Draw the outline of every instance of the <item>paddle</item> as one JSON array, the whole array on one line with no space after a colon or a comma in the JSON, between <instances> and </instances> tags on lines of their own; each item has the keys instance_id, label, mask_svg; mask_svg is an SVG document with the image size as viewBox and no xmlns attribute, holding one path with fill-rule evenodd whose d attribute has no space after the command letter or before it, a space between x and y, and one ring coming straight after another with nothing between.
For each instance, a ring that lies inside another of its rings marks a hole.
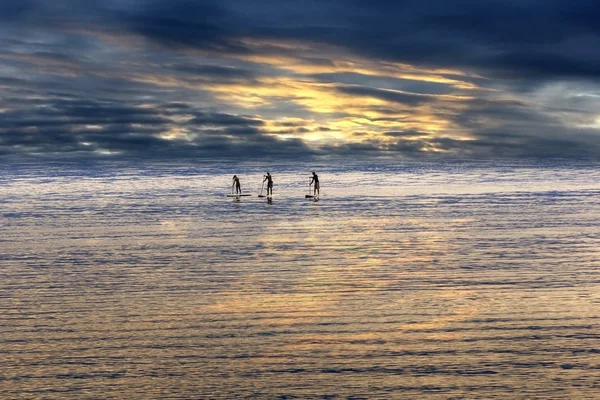
<instances>
[{"instance_id":1,"label":"paddle","mask_svg":"<svg viewBox=\"0 0 600 400\"><path fill-rule=\"evenodd\" d=\"M308 194L304 196L306 197L304 198L313 198L314 196L310 194L311 182L311 178L309 178Z\"/></svg>"},{"instance_id":2,"label":"paddle","mask_svg":"<svg viewBox=\"0 0 600 400\"><path fill-rule=\"evenodd\" d=\"M258 196L259 197L266 197L266 196L262 194L263 192L264 184L264 180L263 180L261 188L260 193Z\"/></svg>"}]
</instances>

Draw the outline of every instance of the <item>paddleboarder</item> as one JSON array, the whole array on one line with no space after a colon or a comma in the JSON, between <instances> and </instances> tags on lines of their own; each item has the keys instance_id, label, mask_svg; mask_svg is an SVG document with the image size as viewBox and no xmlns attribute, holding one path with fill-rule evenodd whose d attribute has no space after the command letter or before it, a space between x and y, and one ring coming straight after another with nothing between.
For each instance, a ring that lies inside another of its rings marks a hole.
<instances>
[{"instance_id":1,"label":"paddleboarder","mask_svg":"<svg viewBox=\"0 0 600 400\"><path fill-rule=\"evenodd\" d=\"M319 188L320 190L319 180L318 175L313 170L312 175L312 179L310 182L309 186L314 183L314 196L317 196L317 193L320 193Z\"/></svg>"},{"instance_id":2,"label":"paddleboarder","mask_svg":"<svg viewBox=\"0 0 600 400\"><path fill-rule=\"evenodd\" d=\"M267 182L267 196L271 195L272 197L273 191L273 182L271 174L268 171L263 181L263 184L266 180Z\"/></svg>"},{"instance_id":3,"label":"paddleboarder","mask_svg":"<svg viewBox=\"0 0 600 400\"><path fill-rule=\"evenodd\" d=\"M242 193L241 186L239 178L235 175L232 177L233 181L232 188L235 184L236 194L236 195L239 194L241 195Z\"/></svg>"}]
</instances>

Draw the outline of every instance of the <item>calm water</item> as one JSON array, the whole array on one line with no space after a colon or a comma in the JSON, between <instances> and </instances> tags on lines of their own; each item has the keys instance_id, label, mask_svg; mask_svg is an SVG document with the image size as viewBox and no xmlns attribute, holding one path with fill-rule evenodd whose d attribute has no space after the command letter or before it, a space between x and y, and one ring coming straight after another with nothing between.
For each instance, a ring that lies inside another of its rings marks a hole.
<instances>
[{"instance_id":1,"label":"calm water","mask_svg":"<svg viewBox=\"0 0 600 400\"><path fill-rule=\"evenodd\" d=\"M477 163L398 163L394 165L372 164L319 163L302 169L288 165L268 165L276 183L272 204L256 197L266 167L256 164L201 165L167 164L148 166L95 164L86 166L3 165L0 180L0 399L34 398L57 399L237 399L391 399L594 399L600 394L600 170L595 164ZM311 169L318 170L323 185L319 203L304 199ZM255 196L236 201L226 197L234 172Z\"/></svg>"}]
</instances>

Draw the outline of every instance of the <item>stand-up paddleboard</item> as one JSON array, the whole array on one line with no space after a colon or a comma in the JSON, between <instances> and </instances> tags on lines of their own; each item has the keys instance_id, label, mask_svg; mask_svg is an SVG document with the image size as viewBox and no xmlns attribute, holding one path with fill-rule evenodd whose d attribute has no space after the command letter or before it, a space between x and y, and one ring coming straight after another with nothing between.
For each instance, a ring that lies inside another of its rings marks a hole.
<instances>
[{"instance_id":1,"label":"stand-up paddleboard","mask_svg":"<svg viewBox=\"0 0 600 400\"><path fill-rule=\"evenodd\" d=\"M309 194L311 193L311 184L309 180L308 192L309 193L305 195L305 198L310 199L318 199L318 195ZM310 181L310 178L309 179Z\"/></svg>"},{"instance_id":2,"label":"stand-up paddleboard","mask_svg":"<svg viewBox=\"0 0 600 400\"><path fill-rule=\"evenodd\" d=\"M244 197L253 196L250 194L228 194L225 196L230 197Z\"/></svg>"},{"instance_id":3,"label":"stand-up paddleboard","mask_svg":"<svg viewBox=\"0 0 600 400\"><path fill-rule=\"evenodd\" d=\"M260 198L269 197L269 196L261 194L259 194L258 197Z\"/></svg>"},{"instance_id":4,"label":"stand-up paddleboard","mask_svg":"<svg viewBox=\"0 0 600 400\"><path fill-rule=\"evenodd\" d=\"M308 194L305 195L305 198L310 199L317 197L315 196L310 194L311 190L312 183L311 182L311 178L309 178L308 190Z\"/></svg>"}]
</instances>

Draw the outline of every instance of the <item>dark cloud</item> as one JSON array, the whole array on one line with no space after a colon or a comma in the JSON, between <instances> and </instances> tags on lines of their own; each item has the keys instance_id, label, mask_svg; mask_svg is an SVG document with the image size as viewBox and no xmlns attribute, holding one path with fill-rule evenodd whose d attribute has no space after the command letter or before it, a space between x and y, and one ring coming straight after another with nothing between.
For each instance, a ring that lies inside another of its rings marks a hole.
<instances>
[{"instance_id":1,"label":"dark cloud","mask_svg":"<svg viewBox=\"0 0 600 400\"><path fill-rule=\"evenodd\" d=\"M362 157L377 156L382 154L382 150L381 143L374 141L375 142L366 141L359 143L351 143L341 144L333 146L330 145L321 147L322 154L340 156L355 156Z\"/></svg>"},{"instance_id":2,"label":"dark cloud","mask_svg":"<svg viewBox=\"0 0 600 400\"><path fill-rule=\"evenodd\" d=\"M432 96L410 93L396 91L369 87L357 86L339 86L335 89L341 93L354 96L358 96L371 97L395 103L412 106L417 106L432 101L433 97Z\"/></svg>"},{"instance_id":3,"label":"dark cloud","mask_svg":"<svg viewBox=\"0 0 600 400\"><path fill-rule=\"evenodd\" d=\"M330 1L314 2L298 7L296 1L284 0L278 2L260 1L253 4L253 10L242 0L216 3L177 0L168 2L152 2L133 13L130 22L131 29L157 42L230 52L248 52L252 50L240 43L241 38L288 40L303 40L340 46L369 57L425 65L472 69L509 78L524 76L565 77L598 77L600 73L600 55L592 49L599 44L600 27L596 22L600 16L600 7L593 1L570 2L566 0L540 1L507 0L503 1L458 0L452 3L442 0L427 1Z\"/></svg>"},{"instance_id":4,"label":"dark cloud","mask_svg":"<svg viewBox=\"0 0 600 400\"><path fill-rule=\"evenodd\" d=\"M5 21L10 22L21 19L25 18L30 10L35 7L35 2L31 0L14 1L6 0L2 0L0 3L0 21Z\"/></svg>"},{"instance_id":5,"label":"dark cloud","mask_svg":"<svg viewBox=\"0 0 600 400\"><path fill-rule=\"evenodd\" d=\"M437 137L401 138L396 142L379 146L386 152L400 153L412 157L423 155L433 155L440 157L495 158L572 158L589 157L596 158L600 147L600 140L596 135L592 141L583 139L585 135L576 135L569 137L548 138L541 136L510 133L500 130L498 131L480 132L467 140L448 137Z\"/></svg>"},{"instance_id":6,"label":"dark cloud","mask_svg":"<svg viewBox=\"0 0 600 400\"><path fill-rule=\"evenodd\" d=\"M590 156L599 153L597 116L600 94L600 5L592 0L463 0L449 1L383 0L277 0L221 0L116 0L95 3L72 0L0 0L0 148L0 154L114 154L159 157L296 155L301 154L348 154L456 155L500 157L555 156ZM316 115L306 83L340 95L383 100L386 105L357 106ZM307 133L335 131L364 142L310 148L300 139L282 139L283 135L301 137ZM383 67L389 62L411 65L413 74L404 80ZM364 124L351 133L327 126L329 121L342 120L351 124L360 119ZM443 120L449 130L425 136L427 118ZM367 60L358 72L324 72L345 64L350 71L357 56ZM289 88L287 93L272 91L264 102L260 90L271 84ZM445 94L462 94L461 101L444 102ZM256 97L254 109L238 100ZM443 79L418 80L424 75L435 75ZM460 86L460 82L481 87L476 90ZM419 115L417 109L428 109L429 115ZM230 88L234 102L226 95ZM218 95L210 90L218 85ZM292 116L299 121L284 121Z\"/></svg>"},{"instance_id":7,"label":"dark cloud","mask_svg":"<svg viewBox=\"0 0 600 400\"><path fill-rule=\"evenodd\" d=\"M236 67L229 66L209 65L184 64L172 66L174 70L201 77L203 79L214 79L230 81L251 81L259 75L257 71Z\"/></svg>"},{"instance_id":8,"label":"dark cloud","mask_svg":"<svg viewBox=\"0 0 600 400\"><path fill-rule=\"evenodd\" d=\"M108 104L82 100L77 102L61 100L54 100L51 104L33 109L20 110L4 113L0 126L7 129L50 126L100 125L121 124L166 124L168 120L155 114L150 110L128 106Z\"/></svg>"},{"instance_id":9,"label":"dark cloud","mask_svg":"<svg viewBox=\"0 0 600 400\"><path fill-rule=\"evenodd\" d=\"M216 2L185 0L163 1L142 2L141 6L129 15L125 21L133 31L152 39L159 43L169 46L175 45L219 51L236 52L246 52L245 47L236 42L237 37L242 37L244 25L239 25L237 20L231 12Z\"/></svg>"},{"instance_id":10,"label":"dark cloud","mask_svg":"<svg viewBox=\"0 0 600 400\"><path fill-rule=\"evenodd\" d=\"M588 1L579 2L559 1L492 1L460 0L455 2L434 1L428 2L391 2L385 1L359 2L366 12L364 18L357 13L354 21L363 20L361 26L369 33L368 38L374 46L354 46L350 40L337 38L340 44L346 44L359 52L397 60L440 66L451 66L470 69L479 69L487 75L497 74L512 77L524 75L539 75L561 77L599 76L600 70L599 55L577 56L573 49L581 45L591 51L589 36L595 36L597 42L600 26L587 23L582 24L581 14L591 18L600 16L600 8ZM565 10L572 16L565 18Z\"/></svg>"},{"instance_id":11,"label":"dark cloud","mask_svg":"<svg viewBox=\"0 0 600 400\"><path fill-rule=\"evenodd\" d=\"M594 51L600 44L600 6L594 1L542 0L510 0L498 1L458 0L451 2L443 0L422 1L364 0L347 1L335 0L303 2L299 7L297 0L247 2L243 0L212 1L178 0L163 1L113 2L103 6L64 0L55 2L36 0L19 1L1 0L0 14L4 20L36 24L49 22L76 24L79 19L82 28L89 24L134 32L162 45L187 47L229 53L247 54L254 50L242 41L246 39L298 40L334 45L368 57L431 66L478 70L484 74L513 79L531 76L597 78L600 74L600 53ZM325 58L312 57L326 64L331 62Z\"/></svg>"},{"instance_id":12,"label":"dark cloud","mask_svg":"<svg viewBox=\"0 0 600 400\"><path fill-rule=\"evenodd\" d=\"M287 128L294 127L301 127L305 125L306 123L306 121L301 120L299 121L284 121L278 122L278 124L276 125L283 127L289 127Z\"/></svg>"},{"instance_id":13,"label":"dark cloud","mask_svg":"<svg viewBox=\"0 0 600 400\"><path fill-rule=\"evenodd\" d=\"M448 94L460 91L447 83L429 82L412 79L403 79L386 76L381 77L356 73L343 72L345 73L331 73L311 74L309 77L319 82L336 84L341 83L351 86L365 86L396 90L415 93L435 95ZM473 79L453 76L458 82L463 81L469 82Z\"/></svg>"},{"instance_id":14,"label":"dark cloud","mask_svg":"<svg viewBox=\"0 0 600 400\"><path fill-rule=\"evenodd\" d=\"M262 133L261 130L251 126L247 126L245 127L241 126L239 127L233 127L225 129L224 132L229 135L238 136L244 136L259 135Z\"/></svg>"},{"instance_id":15,"label":"dark cloud","mask_svg":"<svg viewBox=\"0 0 600 400\"><path fill-rule=\"evenodd\" d=\"M180 103L126 105L121 103L86 100L46 99L43 106L33 103L30 108L5 111L0 122L0 154L42 155L89 156L95 157L111 155L115 157L123 156L172 158L181 157L241 157L248 158L271 155L286 157L299 157L314 153L301 140L282 140L261 131L262 121L247 116L227 114L198 109ZM189 137L170 137L169 133L173 128L187 130L194 134ZM196 116L192 120L181 118L191 114Z\"/></svg>"},{"instance_id":16,"label":"dark cloud","mask_svg":"<svg viewBox=\"0 0 600 400\"><path fill-rule=\"evenodd\" d=\"M550 138L538 136L526 135L519 135L500 131L498 132L482 132L477 135L475 140L462 143L457 143L454 147L473 156L487 156L515 158L529 157L554 158L563 158L596 157L600 148L600 141L597 139L591 142L587 140L582 140L581 136L577 135L573 137L556 137Z\"/></svg>"},{"instance_id":17,"label":"dark cloud","mask_svg":"<svg viewBox=\"0 0 600 400\"><path fill-rule=\"evenodd\" d=\"M385 136L401 138L410 137L416 137L427 136L428 134L424 132L417 131L411 130L408 130L404 131L390 131L384 132Z\"/></svg>"},{"instance_id":18,"label":"dark cloud","mask_svg":"<svg viewBox=\"0 0 600 400\"><path fill-rule=\"evenodd\" d=\"M189 124L193 125L210 126L250 126L255 127L264 125L264 121L255 118L216 112L196 112L194 118L189 121Z\"/></svg>"},{"instance_id":19,"label":"dark cloud","mask_svg":"<svg viewBox=\"0 0 600 400\"><path fill-rule=\"evenodd\" d=\"M540 108L535 105L518 101L488 100L479 99L464 102L468 107L459 113L449 117L460 126L475 134L487 131L491 126L502 127L507 138L509 134L522 135L533 135L543 132L549 136L559 137L557 133L568 134L569 129L565 126L565 122L554 112ZM575 133L577 128L572 128Z\"/></svg>"}]
</instances>

